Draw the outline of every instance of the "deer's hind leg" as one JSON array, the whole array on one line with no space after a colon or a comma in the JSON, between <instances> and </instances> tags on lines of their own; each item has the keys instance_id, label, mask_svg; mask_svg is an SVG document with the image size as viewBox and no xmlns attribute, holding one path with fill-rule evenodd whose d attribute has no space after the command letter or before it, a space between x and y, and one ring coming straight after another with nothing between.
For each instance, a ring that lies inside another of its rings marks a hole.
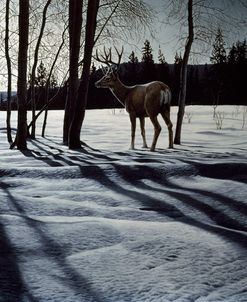
<instances>
[{"instance_id":1,"label":"deer's hind leg","mask_svg":"<svg viewBox=\"0 0 247 302\"><path fill-rule=\"evenodd\" d=\"M141 133L143 141L143 148L148 148L146 140L145 129L145 118L143 117L138 118L140 119L140 123Z\"/></svg>"},{"instance_id":2,"label":"deer's hind leg","mask_svg":"<svg viewBox=\"0 0 247 302\"><path fill-rule=\"evenodd\" d=\"M168 129L169 139L169 148L173 148L173 131L172 129L173 125L170 119L170 107L169 109L165 109L161 114L166 124Z\"/></svg>"},{"instance_id":3,"label":"deer's hind leg","mask_svg":"<svg viewBox=\"0 0 247 302\"><path fill-rule=\"evenodd\" d=\"M153 141L151 146L150 151L155 151L156 144L160 133L161 131L161 127L158 121L157 116L149 116L152 123L154 127L154 134Z\"/></svg>"},{"instance_id":4,"label":"deer's hind leg","mask_svg":"<svg viewBox=\"0 0 247 302\"><path fill-rule=\"evenodd\" d=\"M154 127L154 132L153 141L151 146L150 151L155 151L156 144L160 133L161 131L161 127L158 121L157 116L159 113L160 109L160 105L159 96L160 96L159 91L153 90L155 91L148 91L150 92L146 94L145 101L145 108L148 115Z\"/></svg>"}]
</instances>

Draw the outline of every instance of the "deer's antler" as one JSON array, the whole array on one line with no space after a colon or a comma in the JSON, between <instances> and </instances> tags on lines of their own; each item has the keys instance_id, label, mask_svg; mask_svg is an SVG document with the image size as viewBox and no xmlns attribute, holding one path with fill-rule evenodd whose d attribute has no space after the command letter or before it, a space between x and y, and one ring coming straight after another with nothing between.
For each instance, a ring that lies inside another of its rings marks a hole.
<instances>
[{"instance_id":1,"label":"deer's antler","mask_svg":"<svg viewBox=\"0 0 247 302\"><path fill-rule=\"evenodd\" d=\"M116 66L117 70L119 68L121 60L123 53L123 45L121 50L120 52L114 45L114 47L118 57L118 62L114 62L112 59L112 50L111 46L108 50L104 47L103 52L103 54L99 54L97 48L95 56L93 56L94 59L101 63L105 64L110 67L112 65Z\"/></svg>"}]
</instances>

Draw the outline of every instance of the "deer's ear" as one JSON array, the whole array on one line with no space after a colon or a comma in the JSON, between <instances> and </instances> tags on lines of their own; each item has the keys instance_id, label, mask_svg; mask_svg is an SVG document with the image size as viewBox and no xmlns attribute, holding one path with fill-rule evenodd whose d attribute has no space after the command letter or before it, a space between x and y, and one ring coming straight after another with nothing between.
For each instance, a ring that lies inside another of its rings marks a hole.
<instances>
[{"instance_id":1,"label":"deer's ear","mask_svg":"<svg viewBox=\"0 0 247 302\"><path fill-rule=\"evenodd\" d=\"M117 69L113 69L112 72L113 79L116 80L118 77L118 73Z\"/></svg>"}]
</instances>

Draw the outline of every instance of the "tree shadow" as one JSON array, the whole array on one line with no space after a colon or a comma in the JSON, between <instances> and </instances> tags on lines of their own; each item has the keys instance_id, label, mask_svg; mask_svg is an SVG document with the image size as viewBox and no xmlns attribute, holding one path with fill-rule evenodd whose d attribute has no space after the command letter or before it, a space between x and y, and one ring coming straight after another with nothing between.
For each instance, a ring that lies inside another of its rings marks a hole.
<instances>
[{"instance_id":1,"label":"tree shadow","mask_svg":"<svg viewBox=\"0 0 247 302\"><path fill-rule=\"evenodd\" d=\"M79 167L82 178L86 178L95 180L101 185L115 192L123 195L134 200L140 204L140 209L147 211L154 211L171 218L217 234L242 246L247 247L246 225L229 216L229 215L202 201L204 197L209 198L231 209L236 210L241 206L241 214L247 217L247 208L246 204L240 201L229 198L217 193L202 190L186 188L174 184L169 181L169 175L166 174L164 167L164 161L155 159L155 163L160 163L159 167L153 167L150 165L140 165L139 158L143 162L151 162L146 153L144 156L137 152L132 153L114 152L110 153L94 149L85 144L82 149L70 154L68 153L64 154L64 150L54 147L58 153L54 155L53 152L47 151L47 147L50 147L49 142L40 141L37 143L33 142L36 147L40 148L52 157L48 162L44 159L48 164L52 166L58 161L66 165ZM184 204L202 213L216 224L205 223L187 215L171 202L152 197L144 193L149 191L158 192L170 196L171 200L175 198ZM105 173L104 167L99 160L101 160L113 169L124 181L127 186L124 186ZM181 161L194 166L198 174L207 177L207 172L205 172L200 164L181 159ZM131 166L118 164L119 156L124 156L131 160L133 164L136 162L139 166ZM142 182L146 179L152 181L165 188L154 188ZM239 170L241 175L245 172L245 166ZM190 193L195 193L201 197L196 199L194 194L192 198ZM33 156L32 151L28 156ZM230 171L227 175L230 177ZM221 170L220 175L223 175Z\"/></svg>"},{"instance_id":2,"label":"tree shadow","mask_svg":"<svg viewBox=\"0 0 247 302\"><path fill-rule=\"evenodd\" d=\"M4 225L0 222L0 268L1 266L0 273L0 301L10 301L17 302L22 301L23 296L26 291L25 284L23 283L22 276L19 270L18 261L16 257L15 252L7 235L5 231Z\"/></svg>"},{"instance_id":3,"label":"tree shadow","mask_svg":"<svg viewBox=\"0 0 247 302\"><path fill-rule=\"evenodd\" d=\"M184 188L171 184L165 179L158 183L167 188L172 187L173 191L165 189L159 189L147 186L146 184L140 183L140 179L149 179L151 176L156 183L158 179L156 170L149 167L145 167L145 171L139 170L132 170L129 166L130 171L126 171L125 167L113 165L118 174L122 176L129 185L134 188L131 190L123 187L110 179L99 166L95 166L92 170L88 167L86 170L81 167L81 172L83 177L90 178L90 177L97 181L102 185L115 192L130 198L141 204L140 209L147 211L154 211L173 219L199 228L216 234L234 242L243 247L247 248L247 238L246 229L244 225L225 214L204 203L197 199L188 196L190 192L189 190L187 194L177 192L175 191L184 190ZM176 206L166 201L139 192L138 188L144 191L160 192L177 199L186 205L188 205L200 211L217 223L215 225L206 223L205 223L187 215ZM206 196L207 192L200 191L201 194Z\"/></svg>"},{"instance_id":4,"label":"tree shadow","mask_svg":"<svg viewBox=\"0 0 247 302\"><path fill-rule=\"evenodd\" d=\"M68 287L72 289L80 301L93 301L98 302L102 301L100 292L95 290L87 279L77 272L73 266L68 263L66 256L67 256L63 249L55 240L48 236L42 223L28 217L24 209L18 201L14 198L9 189L5 186L4 190L10 203L26 224L29 227L34 231L42 244L42 252L59 266L63 277L55 276ZM22 301L23 293L28 293L28 288L22 283L21 273L18 268L18 258L15 254L14 247L12 249L6 236L1 237L0 246L4 248L3 257L7 253L10 255L6 264L10 269L6 272L2 273L2 265L0 276L1 277L7 280L6 289L6 298L10 290L14 299L7 299L2 301L18 302ZM0 223L0 231L4 234L2 225ZM33 298L28 301L37 301ZM3 294L5 288L3 286ZM17 284L14 287L13 284ZM0 302L2 297L1 295ZM1 285L0 288L2 290Z\"/></svg>"},{"instance_id":5,"label":"tree shadow","mask_svg":"<svg viewBox=\"0 0 247 302\"><path fill-rule=\"evenodd\" d=\"M29 292L27 287L22 277L22 274L19 267L18 262L18 257L9 237L5 229L5 224L0 221L0 301L3 302L9 301L14 302L26 301L35 302L37 301ZM0 182L0 189L7 190L6 184Z\"/></svg>"}]
</instances>

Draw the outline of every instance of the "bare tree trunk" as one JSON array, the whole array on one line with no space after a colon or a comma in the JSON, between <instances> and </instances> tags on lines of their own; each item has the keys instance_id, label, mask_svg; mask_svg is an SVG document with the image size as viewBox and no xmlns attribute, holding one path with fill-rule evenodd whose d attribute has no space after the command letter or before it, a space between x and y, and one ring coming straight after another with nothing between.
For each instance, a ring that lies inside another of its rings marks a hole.
<instances>
[{"instance_id":1,"label":"bare tree trunk","mask_svg":"<svg viewBox=\"0 0 247 302\"><path fill-rule=\"evenodd\" d=\"M8 74L7 94L7 115L6 120L7 132L7 136L8 142L11 144L13 142L11 132L11 121L10 123L11 117L11 99L12 89L11 82L12 78L11 71L11 62L9 52L9 12L10 0L6 0L6 6L5 25L5 53L7 66Z\"/></svg>"},{"instance_id":2,"label":"bare tree trunk","mask_svg":"<svg viewBox=\"0 0 247 302\"><path fill-rule=\"evenodd\" d=\"M27 111L26 107L27 85L27 55L28 47L29 25L29 0L19 0L19 39L18 62L18 73L17 86L18 108L18 116L17 127L16 144L18 149L23 150L27 149Z\"/></svg>"},{"instance_id":3,"label":"bare tree trunk","mask_svg":"<svg viewBox=\"0 0 247 302\"><path fill-rule=\"evenodd\" d=\"M54 60L51 67L47 80L45 88L45 104L48 104L49 102L49 94L50 80L55 66L60 53L62 49L65 42L64 36L67 29L67 25L64 29L62 36L62 41L58 49ZM44 120L43 119L42 133L42 137L46 136L45 135L45 131L47 122L48 112L48 105L45 109Z\"/></svg>"},{"instance_id":4,"label":"bare tree trunk","mask_svg":"<svg viewBox=\"0 0 247 302\"><path fill-rule=\"evenodd\" d=\"M46 18L47 10L51 2L51 0L47 0L46 4L45 4L42 17L42 21L40 31L36 45L34 55L34 60L31 75L31 83L30 87L31 95L32 115L32 120L34 120L36 112L35 87L35 81L36 69L38 61L38 57L39 49L42 37L43 37L44 30L46 22ZM35 121L32 125L31 136L31 138L35 138L36 126L36 124Z\"/></svg>"},{"instance_id":5,"label":"bare tree trunk","mask_svg":"<svg viewBox=\"0 0 247 302\"><path fill-rule=\"evenodd\" d=\"M42 130L41 136L44 137L45 137L45 131L47 123L48 113L48 107L47 107L44 112L44 117L43 121ZM49 92L50 86L48 85L46 85L45 90L45 104L49 103L48 102L49 96Z\"/></svg>"},{"instance_id":6,"label":"bare tree trunk","mask_svg":"<svg viewBox=\"0 0 247 302\"><path fill-rule=\"evenodd\" d=\"M84 57L82 75L81 74L80 84L76 101L76 106L72 122L70 126L69 133L69 148L72 149L81 148L80 134L82 125L84 119L87 102L88 90L89 83L90 77L90 69L95 35L97 15L99 6L99 0L89 0L87 10L86 33L84 51Z\"/></svg>"},{"instance_id":7,"label":"bare tree trunk","mask_svg":"<svg viewBox=\"0 0 247 302\"><path fill-rule=\"evenodd\" d=\"M69 79L67 95L66 103L65 108L64 122L63 135L63 142L68 145L68 139L69 127L71 123L75 108L77 92L78 90L78 67L80 47L80 42L82 22L82 14L83 0L69 0L69 31L70 49L69 72Z\"/></svg>"},{"instance_id":8,"label":"bare tree trunk","mask_svg":"<svg viewBox=\"0 0 247 302\"><path fill-rule=\"evenodd\" d=\"M29 130L32 126L33 122L35 122L39 117L49 106L51 104L55 101L57 96L64 88L65 87L60 86L60 87L56 94L48 100L48 101L40 110L35 116L34 120L31 121L27 128ZM14 142L12 145L12 149L15 145L15 144Z\"/></svg>"},{"instance_id":9,"label":"bare tree trunk","mask_svg":"<svg viewBox=\"0 0 247 302\"><path fill-rule=\"evenodd\" d=\"M187 86L187 68L190 52L194 37L193 15L193 0L188 0L188 37L186 43L185 48L180 74L180 86L178 103L179 107L177 117L177 121L175 137L174 142L176 144L181 144L181 133L183 120L185 109L186 94Z\"/></svg>"}]
</instances>

